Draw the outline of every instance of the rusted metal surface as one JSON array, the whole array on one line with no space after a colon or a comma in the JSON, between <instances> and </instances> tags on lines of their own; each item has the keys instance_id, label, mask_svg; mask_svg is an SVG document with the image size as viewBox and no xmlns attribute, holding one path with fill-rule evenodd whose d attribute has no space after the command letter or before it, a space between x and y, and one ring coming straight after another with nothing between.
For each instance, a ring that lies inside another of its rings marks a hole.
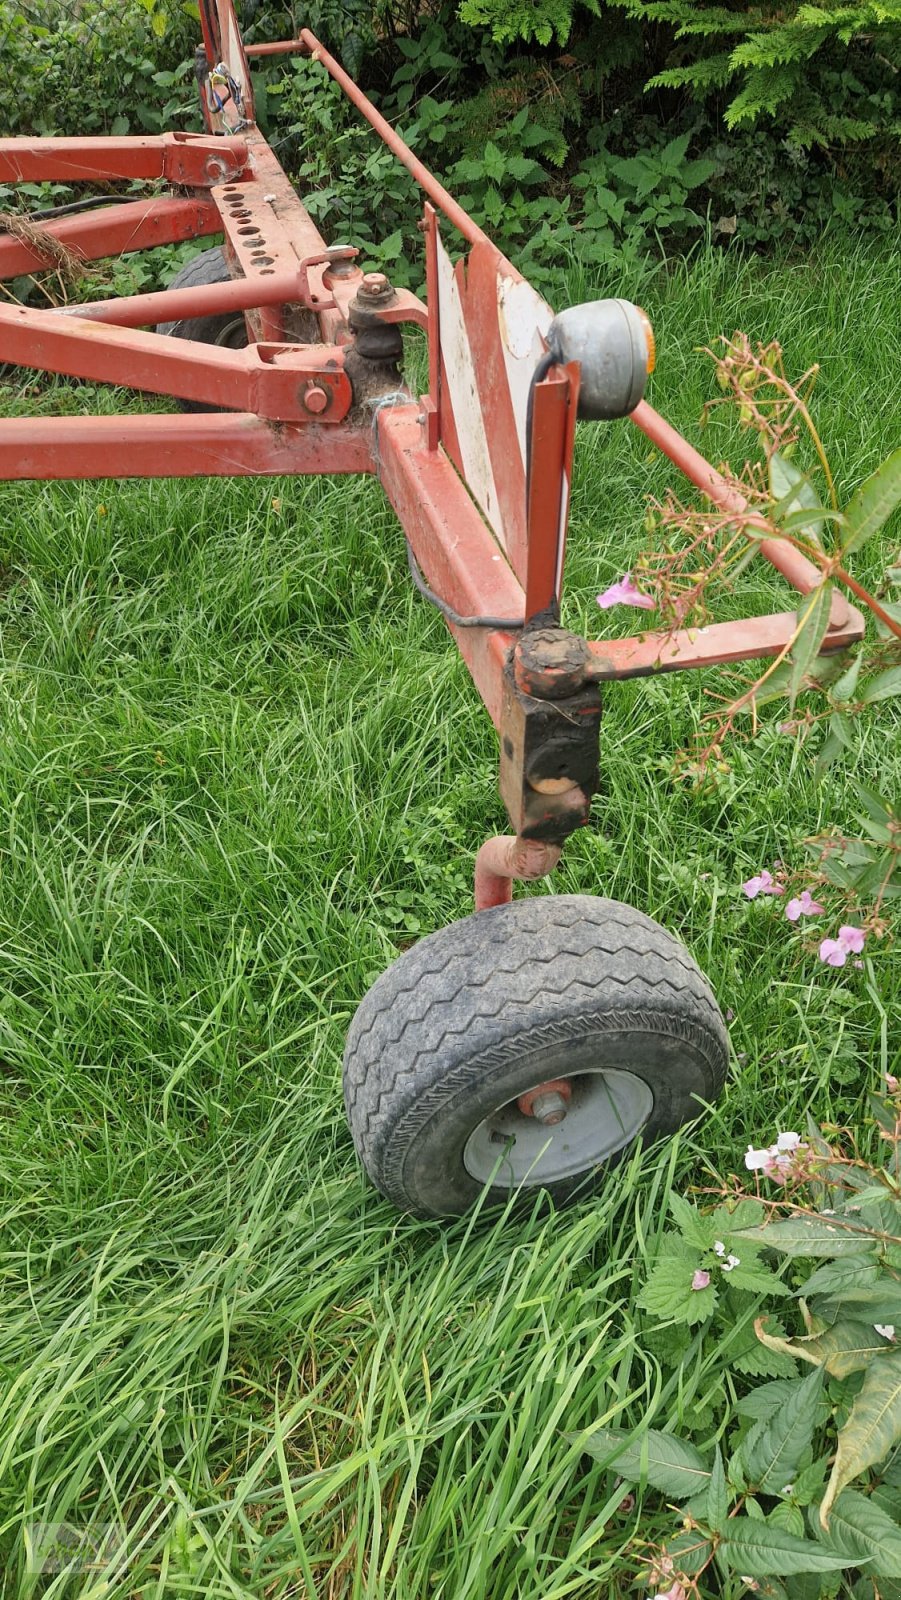
<instances>
[{"instance_id":1,"label":"rusted metal surface","mask_svg":"<svg viewBox=\"0 0 901 1600\"><path fill-rule=\"evenodd\" d=\"M21 138L0 140L0 181L12 183L50 179L63 182L102 181L162 178L173 184L209 189L243 173L249 152L244 138L214 138L204 134L170 133L154 136L62 138Z\"/></svg>"},{"instance_id":2,"label":"rusted metal surface","mask_svg":"<svg viewBox=\"0 0 901 1600\"><path fill-rule=\"evenodd\" d=\"M615 641L592 641L588 646L590 657L588 675L595 680L645 676L660 672L697 668L777 655L787 647L798 625L797 612L791 611L670 633L651 633L642 637ZM842 649L864 638L865 620L857 608L845 606L845 620L839 625L830 625L821 648L824 653Z\"/></svg>"},{"instance_id":3,"label":"rusted metal surface","mask_svg":"<svg viewBox=\"0 0 901 1600\"><path fill-rule=\"evenodd\" d=\"M254 345L239 351L187 340L175 340L156 334L0 303L0 359L63 374L118 384L232 410L254 412L275 421L303 420L307 415L301 392L311 380L323 386L331 396L326 420L339 423L352 407L352 391L344 369L344 349L334 346Z\"/></svg>"},{"instance_id":4,"label":"rusted metal surface","mask_svg":"<svg viewBox=\"0 0 901 1600\"><path fill-rule=\"evenodd\" d=\"M557 1125L564 1120L569 1103L572 1097L572 1084L568 1079L560 1078L542 1083L517 1098L517 1107L524 1116L533 1116L544 1124L551 1126Z\"/></svg>"},{"instance_id":5,"label":"rusted metal surface","mask_svg":"<svg viewBox=\"0 0 901 1600\"><path fill-rule=\"evenodd\" d=\"M207 415L158 414L121 416L0 419L0 479L20 480L252 476L287 474L310 475L374 472L370 432L341 425L326 428L310 423L274 425L246 412Z\"/></svg>"},{"instance_id":6,"label":"rusted metal surface","mask_svg":"<svg viewBox=\"0 0 901 1600\"><path fill-rule=\"evenodd\" d=\"M219 212L211 200L197 196L189 198L158 197L99 208L95 211L43 222L40 230L87 262L202 237L222 231ZM0 229L0 280L52 268L55 262L35 244Z\"/></svg>"},{"instance_id":7,"label":"rusted metal surface","mask_svg":"<svg viewBox=\"0 0 901 1600\"><path fill-rule=\"evenodd\" d=\"M514 881L532 881L550 874L558 863L562 853L561 848L553 844L518 837L514 835L502 835L491 838L484 842L477 854L475 866L475 910L479 911L509 903L512 898L512 885Z\"/></svg>"},{"instance_id":8,"label":"rusted metal surface","mask_svg":"<svg viewBox=\"0 0 901 1600\"><path fill-rule=\"evenodd\" d=\"M505 665L500 729L501 747L499 787L506 808L518 836L561 844L570 833L587 822L592 798L599 781L600 687L586 675L587 651L584 641L562 630L548 627L523 632Z\"/></svg>"}]
</instances>

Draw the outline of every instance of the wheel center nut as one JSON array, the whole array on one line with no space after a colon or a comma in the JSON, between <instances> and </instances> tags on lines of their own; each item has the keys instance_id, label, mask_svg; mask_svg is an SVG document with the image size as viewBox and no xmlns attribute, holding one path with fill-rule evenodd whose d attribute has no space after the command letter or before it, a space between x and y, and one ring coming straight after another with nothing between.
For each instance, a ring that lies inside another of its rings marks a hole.
<instances>
[{"instance_id":1,"label":"wheel center nut","mask_svg":"<svg viewBox=\"0 0 901 1600\"><path fill-rule=\"evenodd\" d=\"M566 1117L568 1106L566 1098L555 1089L541 1094L536 1095L532 1102L531 1115L543 1125L554 1126L562 1122Z\"/></svg>"}]
</instances>

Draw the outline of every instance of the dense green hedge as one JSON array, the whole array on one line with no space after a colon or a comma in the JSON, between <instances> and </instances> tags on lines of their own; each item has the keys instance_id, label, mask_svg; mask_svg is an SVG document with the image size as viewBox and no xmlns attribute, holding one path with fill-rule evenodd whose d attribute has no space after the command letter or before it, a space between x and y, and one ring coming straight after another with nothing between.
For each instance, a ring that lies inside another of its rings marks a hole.
<instances>
[{"instance_id":1,"label":"dense green hedge","mask_svg":"<svg viewBox=\"0 0 901 1600\"><path fill-rule=\"evenodd\" d=\"M539 280L567 253L593 266L658 249L685 249L706 225L722 242L813 244L834 224L886 231L896 228L901 116L901 0L859 0L855 5L700 3L690 0L349 0L314 0L301 8L243 0L242 20L249 39L286 36L303 16L322 35L459 198ZM199 29L192 0L0 0L0 122L9 132L120 132L197 125L191 57ZM353 237L400 278L412 277L418 199L412 185L313 62L279 56L256 71L259 115L330 237Z\"/></svg>"}]
</instances>

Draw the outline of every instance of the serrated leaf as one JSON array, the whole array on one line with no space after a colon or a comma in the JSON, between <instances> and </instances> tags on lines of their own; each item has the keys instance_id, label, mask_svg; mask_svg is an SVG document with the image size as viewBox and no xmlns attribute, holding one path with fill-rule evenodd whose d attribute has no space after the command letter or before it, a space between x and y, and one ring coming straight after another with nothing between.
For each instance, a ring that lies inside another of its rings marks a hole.
<instances>
[{"instance_id":1,"label":"serrated leaf","mask_svg":"<svg viewBox=\"0 0 901 1600\"><path fill-rule=\"evenodd\" d=\"M820 1525L828 1527L831 1507L842 1490L857 1475L885 1458L901 1436L901 1351L891 1350L869 1363L860 1392L856 1397L847 1420L840 1432L834 1466L820 1510Z\"/></svg>"},{"instance_id":2,"label":"serrated leaf","mask_svg":"<svg viewBox=\"0 0 901 1600\"><path fill-rule=\"evenodd\" d=\"M862 655L858 653L854 658L850 666L831 686L831 696L833 700L840 703L853 699L863 660Z\"/></svg>"},{"instance_id":3,"label":"serrated leaf","mask_svg":"<svg viewBox=\"0 0 901 1600\"><path fill-rule=\"evenodd\" d=\"M846 1564L845 1558L825 1550L818 1544L790 1533L769 1522L745 1517L731 1518L718 1546L733 1570L752 1577L788 1577L793 1575L841 1570Z\"/></svg>"},{"instance_id":4,"label":"serrated leaf","mask_svg":"<svg viewBox=\"0 0 901 1600\"><path fill-rule=\"evenodd\" d=\"M844 553L858 549L881 528L901 501L901 449L897 449L856 491L846 509L846 529L843 545Z\"/></svg>"},{"instance_id":5,"label":"serrated leaf","mask_svg":"<svg viewBox=\"0 0 901 1600\"><path fill-rule=\"evenodd\" d=\"M798 1382L797 1378L790 1379L776 1379L756 1387L736 1402L736 1409L739 1415L754 1420L770 1417L775 1409L785 1404ZM822 1411L825 1404L821 1395L819 1403Z\"/></svg>"},{"instance_id":6,"label":"serrated leaf","mask_svg":"<svg viewBox=\"0 0 901 1600\"><path fill-rule=\"evenodd\" d=\"M773 513L776 521L780 522L790 515L795 528L820 545L824 520L822 503L807 476L792 462L778 452L774 452L769 463L770 491L774 502ZM821 513L804 517L799 520L794 514L800 511Z\"/></svg>"},{"instance_id":7,"label":"serrated leaf","mask_svg":"<svg viewBox=\"0 0 901 1600\"><path fill-rule=\"evenodd\" d=\"M825 1456L814 1461L797 1475L792 1488L792 1498L797 1505L806 1506L820 1497L830 1466L830 1458Z\"/></svg>"},{"instance_id":8,"label":"serrated leaf","mask_svg":"<svg viewBox=\"0 0 901 1600\"><path fill-rule=\"evenodd\" d=\"M793 1355L815 1366L823 1367L834 1376L840 1378L868 1366L874 1357L885 1351L885 1342L867 1322L846 1320L837 1323L821 1332L794 1339L787 1339L769 1334L763 1326L765 1319L757 1319L755 1326L758 1336L767 1347Z\"/></svg>"},{"instance_id":9,"label":"serrated leaf","mask_svg":"<svg viewBox=\"0 0 901 1600\"><path fill-rule=\"evenodd\" d=\"M873 678L864 683L859 690L859 699L865 703L870 704L901 694L901 667L892 667L878 674Z\"/></svg>"},{"instance_id":10,"label":"serrated leaf","mask_svg":"<svg viewBox=\"0 0 901 1600\"><path fill-rule=\"evenodd\" d=\"M766 1209L758 1200L743 1198L732 1204L727 1203L717 1206L712 1215L717 1219L719 1227L730 1233L740 1230L749 1230L762 1224L766 1215Z\"/></svg>"},{"instance_id":11,"label":"serrated leaf","mask_svg":"<svg viewBox=\"0 0 901 1600\"><path fill-rule=\"evenodd\" d=\"M791 1294L791 1290L766 1266L755 1261L745 1263L743 1259L728 1274L730 1287L734 1289L778 1296L786 1296Z\"/></svg>"},{"instance_id":12,"label":"serrated leaf","mask_svg":"<svg viewBox=\"0 0 901 1600\"><path fill-rule=\"evenodd\" d=\"M810 1217L797 1216L777 1221L747 1232L747 1237L788 1256L833 1257L864 1254L872 1248L871 1235L843 1222L840 1227L836 1222L818 1216Z\"/></svg>"},{"instance_id":13,"label":"serrated leaf","mask_svg":"<svg viewBox=\"0 0 901 1600\"><path fill-rule=\"evenodd\" d=\"M702 1454L691 1444L671 1434L651 1429L640 1435L616 1429L602 1428L595 1431L582 1441L585 1451L616 1470L627 1481L635 1483L646 1482L677 1500L688 1498L708 1485L711 1474Z\"/></svg>"},{"instance_id":14,"label":"serrated leaf","mask_svg":"<svg viewBox=\"0 0 901 1600\"><path fill-rule=\"evenodd\" d=\"M725 1525L730 1507L730 1496L720 1448L717 1444L707 1492L706 1507L706 1522L711 1531L720 1532Z\"/></svg>"},{"instance_id":15,"label":"serrated leaf","mask_svg":"<svg viewBox=\"0 0 901 1600\"><path fill-rule=\"evenodd\" d=\"M802 1511L787 1500L783 1500L776 1505L769 1514L767 1520L771 1523L799 1537L804 1535L805 1525Z\"/></svg>"},{"instance_id":16,"label":"serrated leaf","mask_svg":"<svg viewBox=\"0 0 901 1600\"><path fill-rule=\"evenodd\" d=\"M716 1291L712 1283L702 1290L691 1290L692 1278L700 1263L700 1255L697 1249L688 1245L677 1235L670 1234L663 1237L661 1254L656 1261L638 1298L638 1305L659 1318L675 1318L690 1325L711 1317L716 1305Z\"/></svg>"},{"instance_id":17,"label":"serrated leaf","mask_svg":"<svg viewBox=\"0 0 901 1600\"><path fill-rule=\"evenodd\" d=\"M709 1562L712 1552L711 1542L698 1530L686 1530L667 1542L667 1554L673 1560L675 1569L690 1576L701 1573Z\"/></svg>"},{"instance_id":18,"label":"serrated leaf","mask_svg":"<svg viewBox=\"0 0 901 1600\"><path fill-rule=\"evenodd\" d=\"M829 625L832 590L832 583L826 580L805 597L797 612L799 629L791 650L792 669L790 678L789 695L790 706L794 707L807 675L819 651Z\"/></svg>"},{"instance_id":19,"label":"serrated leaf","mask_svg":"<svg viewBox=\"0 0 901 1600\"><path fill-rule=\"evenodd\" d=\"M823 1541L826 1546L845 1556L848 1565L857 1564L862 1560L869 1561L869 1571L881 1577L901 1578L901 1527L866 1495L847 1489L838 1495L830 1515L828 1536Z\"/></svg>"},{"instance_id":20,"label":"serrated leaf","mask_svg":"<svg viewBox=\"0 0 901 1600\"><path fill-rule=\"evenodd\" d=\"M828 1262L815 1270L809 1279L796 1293L808 1299L819 1294L842 1295L852 1290L869 1288L874 1284L879 1274L875 1244L870 1255L851 1256Z\"/></svg>"},{"instance_id":21,"label":"serrated leaf","mask_svg":"<svg viewBox=\"0 0 901 1600\"><path fill-rule=\"evenodd\" d=\"M689 1245L703 1251L709 1250L717 1237L717 1226L714 1216L702 1216L692 1204L679 1195L672 1193L669 1198L669 1208L683 1240Z\"/></svg>"},{"instance_id":22,"label":"serrated leaf","mask_svg":"<svg viewBox=\"0 0 901 1600\"><path fill-rule=\"evenodd\" d=\"M799 1468L801 1460L811 1443L818 1418L819 1402L823 1381L823 1371L818 1369L796 1383L782 1406L769 1418L762 1419L755 1424L741 1446L747 1482L767 1492L778 1494L793 1480Z\"/></svg>"}]
</instances>

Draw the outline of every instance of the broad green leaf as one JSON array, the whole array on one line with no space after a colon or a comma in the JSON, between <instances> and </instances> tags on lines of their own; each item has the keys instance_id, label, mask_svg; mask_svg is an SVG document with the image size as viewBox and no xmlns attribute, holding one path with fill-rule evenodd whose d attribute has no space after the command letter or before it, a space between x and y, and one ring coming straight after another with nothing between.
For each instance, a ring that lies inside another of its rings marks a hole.
<instances>
[{"instance_id":1,"label":"broad green leaf","mask_svg":"<svg viewBox=\"0 0 901 1600\"><path fill-rule=\"evenodd\" d=\"M820 1507L820 1523L828 1528L831 1507L843 1488L865 1469L883 1460L901 1437L901 1350L892 1350L869 1363L862 1386L846 1422L839 1434L836 1456L826 1493Z\"/></svg>"},{"instance_id":2,"label":"broad green leaf","mask_svg":"<svg viewBox=\"0 0 901 1600\"><path fill-rule=\"evenodd\" d=\"M746 1517L731 1518L718 1546L734 1572L753 1577L789 1577L793 1574L838 1571L847 1565L846 1558L826 1550L820 1545L792 1534L769 1522Z\"/></svg>"},{"instance_id":3,"label":"broad green leaf","mask_svg":"<svg viewBox=\"0 0 901 1600\"><path fill-rule=\"evenodd\" d=\"M711 1542L698 1530L686 1530L675 1537L667 1540L666 1551L672 1559L677 1570L690 1576L701 1573L709 1562L712 1552Z\"/></svg>"},{"instance_id":4,"label":"broad green leaf","mask_svg":"<svg viewBox=\"0 0 901 1600\"><path fill-rule=\"evenodd\" d=\"M799 1377L788 1379L775 1379L757 1386L736 1402L736 1410L740 1416L754 1420L771 1417L776 1409L786 1404L795 1390L803 1380ZM824 1412L824 1402L821 1395L820 1406Z\"/></svg>"},{"instance_id":5,"label":"broad green leaf","mask_svg":"<svg viewBox=\"0 0 901 1600\"><path fill-rule=\"evenodd\" d=\"M864 808L873 821L884 825L895 820L893 808L888 805L882 796L860 783L855 783L854 788Z\"/></svg>"},{"instance_id":6,"label":"broad green leaf","mask_svg":"<svg viewBox=\"0 0 901 1600\"><path fill-rule=\"evenodd\" d=\"M901 503L901 449L897 449L856 491L846 509L846 531L842 546L845 553L856 550L881 528L897 506Z\"/></svg>"},{"instance_id":7,"label":"broad green leaf","mask_svg":"<svg viewBox=\"0 0 901 1600\"><path fill-rule=\"evenodd\" d=\"M786 517L792 516L793 530L805 534L819 546L821 539L824 521L822 504L807 476L792 462L778 452L774 452L769 463L770 490L774 503L773 512L776 522L783 522ZM803 517L799 520L794 514L798 511L820 513Z\"/></svg>"},{"instance_id":8,"label":"broad green leaf","mask_svg":"<svg viewBox=\"0 0 901 1600\"><path fill-rule=\"evenodd\" d=\"M844 1320L821 1332L794 1339L787 1339L767 1333L763 1325L766 1319L759 1319L754 1323L758 1336L767 1347L793 1355L818 1367L823 1367L833 1375L840 1378L869 1365L873 1358L885 1352L886 1343L869 1322Z\"/></svg>"},{"instance_id":9,"label":"broad green leaf","mask_svg":"<svg viewBox=\"0 0 901 1600\"><path fill-rule=\"evenodd\" d=\"M838 1495L830 1515L828 1536L822 1542L845 1556L849 1566L865 1559L870 1562L869 1571L881 1577L901 1578L901 1527L867 1496L847 1488Z\"/></svg>"},{"instance_id":10,"label":"broad green leaf","mask_svg":"<svg viewBox=\"0 0 901 1600\"><path fill-rule=\"evenodd\" d=\"M878 674L873 678L864 683L859 690L859 697L864 703L869 704L901 694L901 667L892 667Z\"/></svg>"},{"instance_id":11,"label":"broad green leaf","mask_svg":"<svg viewBox=\"0 0 901 1600\"><path fill-rule=\"evenodd\" d=\"M778 1296L786 1296L791 1294L791 1290L768 1268L755 1260L746 1262L740 1257L739 1264L728 1273L729 1286L734 1289Z\"/></svg>"},{"instance_id":12,"label":"broad green leaf","mask_svg":"<svg viewBox=\"0 0 901 1600\"><path fill-rule=\"evenodd\" d=\"M706 1514L707 1526L714 1532L720 1532L726 1524L730 1502L730 1497L720 1448L717 1446L707 1491Z\"/></svg>"},{"instance_id":13,"label":"broad green leaf","mask_svg":"<svg viewBox=\"0 0 901 1600\"><path fill-rule=\"evenodd\" d=\"M701 1290L692 1290L691 1285L694 1273L700 1265L701 1255L697 1249L687 1244L677 1235L664 1236L661 1252L637 1301L641 1307L659 1318L674 1318L692 1325L711 1316L716 1306L717 1296L713 1283Z\"/></svg>"},{"instance_id":14,"label":"broad green leaf","mask_svg":"<svg viewBox=\"0 0 901 1600\"><path fill-rule=\"evenodd\" d=\"M807 1506L820 1498L831 1465L829 1456L823 1456L813 1462L798 1474L792 1487L792 1500L800 1506Z\"/></svg>"},{"instance_id":15,"label":"broad green leaf","mask_svg":"<svg viewBox=\"0 0 901 1600\"><path fill-rule=\"evenodd\" d=\"M849 668L831 685L830 693L834 702L844 702L854 699L858 678L860 673L863 657L858 653L854 657Z\"/></svg>"},{"instance_id":16,"label":"broad green leaf","mask_svg":"<svg viewBox=\"0 0 901 1600\"><path fill-rule=\"evenodd\" d=\"M786 1500L778 1502L769 1514L767 1520L771 1523L799 1537L803 1536L805 1532L805 1525L803 1513L799 1508Z\"/></svg>"},{"instance_id":17,"label":"broad green leaf","mask_svg":"<svg viewBox=\"0 0 901 1600\"><path fill-rule=\"evenodd\" d=\"M689 1202L682 1197L674 1193L669 1196L669 1208L682 1238L686 1243L703 1251L709 1251L718 1235L717 1223L713 1215L703 1215Z\"/></svg>"},{"instance_id":18,"label":"broad green leaf","mask_svg":"<svg viewBox=\"0 0 901 1600\"><path fill-rule=\"evenodd\" d=\"M843 1221L840 1226L837 1221L817 1216L795 1216L747 1231L747 1236L765 1247L774 1249L787 1256L836 1257L864 1254L872 1249L872 1238L870 1234Z\"/></svg>"},{"instance_id":19,"label":"broad green leaf","mask_svg":"<svg viewBox=\"0 0 901 1600\"><path fill-rule=\"evenodd\" d=\"M708 1485L711 1473L702 1455L694 1446L671 1434L651 1429L640 1435L621 1430L600 1428L583 1440L583 1447L587 1453L607 1464L629 1482L646 1482L677 1500L689 1497Z\"/></svg>"},{"instance_id":20,"label":"broad green leaf","mask_svg":"<svg viewBox=\"0 0 901 1600\"><path fill-rule=\"evenodd\" d=\"M816 1269L806 1282L796 1293L808 1299L818 1294L842 1295L854 1290L870 1288L875 1282L879 1274L879 1268L876 1258L876 1247L874 1244L868 1256L860 1255L841 1258L827 1263Z\"/></svg>"},{"instance_id":21,"label":"broad green leaf","mask_svg":"<svg viewBox=\"0 0 901 1600\"><path fill-rule=\"evenodd\" d=\"M769 1493L781 1494L798 1472L801 1460L811 1443L818 1418L823 1372L819 1368L795 1386L785 1404L769 1418L758 1420L741 1445L747 1483Z\"/></svg>"},{"instance_id":22,"label":"broad green leaf","mask_svg":"<svg viewBox=\"0 0 901 1600\"><path fill-rule=\"evenodd\" d=\"M766 1215L766 1209L758 1200L743 1198L735 1202L718 1205L712 1215L717 1219L720 1236L739 1230L748 1230L763 1223Z\"/></svg>"},{"instance_id":23,"label":"broad green leaf","mask_svg":"<svg viewBox=\"0 0 901 1600\"><path fill-rule=\"evenodd\" d=\"M833 585L827 580L806 595L798 609L797 616L800 627L791 650L792 667L789 691L789 700L792 708L804 685L804 681L818 654L828 628Z\"/></svg>"}]
</instances>

